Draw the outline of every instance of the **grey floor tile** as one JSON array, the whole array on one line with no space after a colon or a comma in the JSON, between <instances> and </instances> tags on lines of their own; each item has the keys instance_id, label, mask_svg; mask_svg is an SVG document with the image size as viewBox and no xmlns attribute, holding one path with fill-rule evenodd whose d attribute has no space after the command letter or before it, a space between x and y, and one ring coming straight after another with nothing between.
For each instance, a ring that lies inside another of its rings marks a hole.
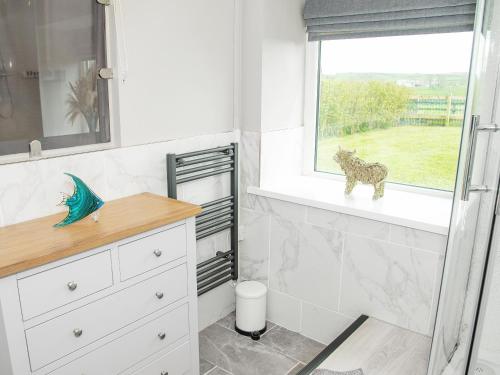
<instances>
[{"instance_id":1,"label":"grey floor tile","mask_svg":"<svg viewBox=\"0 0 500 375\"><path fill-rule=\"evenodd\" d=\"M235 311L232 312L223 318L216 322L216 324L228 329L234 330L234 328L236 317Z\"/></svg>"},{"instance_id":2,"label":"grey floor tile","mask_svg":"<svg viewBox=\"0 0 500 375\"><path fill-rule=\"evenodd\" d=\"M301 362L307 363L313 359L319 352L325 348L325 345L319 343L313 340L279 326L277 326L261 338L260 342L270 348L280 351L288 356Z\"/></svg>"},{"instance_id":3,"label":"grey floor tile","mask_svg":"<svg viewBox=\"0 0 500 375\"><path fill-rule=\"evenodd\" d=\"M217 324L208 327L200 333L200 357L235 375L284 375L293 367L296 362L272 347L263 345L229 330Z\"/></svg>"},{"instance_id":4,"label":"grey floor tile","mask_svg":"<svg viewBox=\"0 0 500 375\"><path fill-rule=\"evenodd\" d=\"M200 374L203 375L207 373L215 367L215 365L202 358L200 358Z\"/></svg>"},{"instance_id":5,"label":"grey floor tile","mask_svg":"<svg viewBox=\"0 0 500 375\"><path fill-rule=\"evenodd\" d=\"M215 368L206 375L232 375L232 374L218 367Z\"/></svg>"},{"instance_id":6,"label":"grey floor tile","mask_svg":"<svg viewBox=\"0 0 500 375\"><path fill-rule=\"evenodd\" d=\"M301 370L305 367L305 365L299 362L294 368L289 371L286 375L296 375Z\"/></svg>"},{"instance_id":7,"label":"grey floor tile","mask_svg":"<svg viewBox=\"0 0 500 375\"><path fill-rule=\"evenodd\" d=\"M277 325L271 322L267 321L267 328L266 332L261 336L263 336L267 334L272 330L277 327L278 327Z\"/></svg>"},{"instance_id":8,"label":"grey floor tile","mask_svg":"<svg viewBox=\"0 0 500 375\"><path fill-rule=\"evenodd\" d=\"M236 318L236 314L234 311L215 323L217 324L228 329L234 330ZM267 330L269 330L275 326L275 324L271 322L267 321Z\"/></svg>"}]
</instances>

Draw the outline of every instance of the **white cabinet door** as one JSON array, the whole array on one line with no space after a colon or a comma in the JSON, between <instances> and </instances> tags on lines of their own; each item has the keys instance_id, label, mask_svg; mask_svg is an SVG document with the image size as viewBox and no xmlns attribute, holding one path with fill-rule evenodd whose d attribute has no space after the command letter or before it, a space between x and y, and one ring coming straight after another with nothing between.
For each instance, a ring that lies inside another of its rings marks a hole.
<instances>
[{"instance_id":1,"label":"white cabinet door","mask_svg":"<svg viewBox=\"0 0 500 375\"><path fill-rule=\"evenodd\" d=\"M185 224L168 230L153 234L119 246L118 249L120 265L121 280L125 280L166 264L172 261L180 258L186 256L186 231Z\"/></svg>"},{"instance_id":2,"label":"white cabinet door","mask_svg":"<svg viewBox=\"0 0 500 375\"><path fill-rule=\"evenodd\" d=\"M185 375L190 374L190 359L189 341L174 350L168 353L152 363L135 373L133 375Z\"/></svg>"},{"instance_id":3,"label":"white cabinet door","mask_svg":"<svg viewBox=\"0 0 500 375\"><path fill-rule=\"evenodd\" d=\"M187 296L187 270L186 263L182 265L97 301L27 330L26 337L32 370L34 371L109 334L151 313Z\"/></svg>"},{"instance_id":4,"label":"white cabinet door","mask_svg":"<svg viewBox=\"0 0 500 375\"><path fill-rule=\"evenodd\" d=\"M24 321L92 294L109 287L113 285L110 251L105 252L94 255L17 280L21 305Z\"/></svg>"},{"instance_id":5,"label":"white cabinet door","mask_svg":"<svg viewBox=\"0 0 500 375\"><path fill-rule=\"evenodd\" d=\"M188 313L188 305L186 304L154 320L98 349L55 371L50 375L114 375L119 373L159 351L165 349L170 345L189 334ZM165 337L162 341L158 335L165 332ZM182 350L180 356L186 356ZM180 363L185 363L183 358ZM161 375L159 371L156 375Z\"/></svg>"}]
</instances>

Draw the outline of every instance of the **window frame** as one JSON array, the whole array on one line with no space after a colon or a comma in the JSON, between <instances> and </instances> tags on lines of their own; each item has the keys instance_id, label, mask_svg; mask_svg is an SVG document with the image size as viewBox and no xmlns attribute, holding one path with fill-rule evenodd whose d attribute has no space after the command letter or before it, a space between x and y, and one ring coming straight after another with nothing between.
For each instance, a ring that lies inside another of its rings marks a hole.
<instances>
[{"instance_id":1,"label":"window frame","mask_svg":"<svg viewBox=\"0 0 500 375\"><path fill-rule=\"evenodd\" d=\"M114 5L103 5L105 29L105 45L106 63L107 67L112 68L114 73L114 78L106 80L108 92L108 102L109 132L110 142L96 143L84 145L68 146L59 148L43 149L41 157L31 158L29 152L0 155L0 165L30 161L57 157L68 156L84 153L107 150L120 147L119 136L119 108L117 102L118 85L119 85L117 64L118 58L118 54L115 46L118 46L117 37L119 30L117 30L116 13ZM72 137L66 136L48 137L51 139L62 137Z\"/></svg>"},{"instance_id":2,"label":"window frame","mask_svg":"<svg viewBox=\"0 0 500 375\"><path fill-rule=\"evenodd\" d=\"M345 183L345 176L341 174L317 171L316 168L317 143L317 135L318 129L317 125L319 109L320 71L321 45L321 41L306 41L305 56L305 84L304 107L304 128L303 163L302 169L304 175ZM392 182L386 182L386 190L396 190L439 197L452 198L455 190L449 191ZM458 154L457 156L457 165L458 163Z\"/></svg>"}]
</instances>

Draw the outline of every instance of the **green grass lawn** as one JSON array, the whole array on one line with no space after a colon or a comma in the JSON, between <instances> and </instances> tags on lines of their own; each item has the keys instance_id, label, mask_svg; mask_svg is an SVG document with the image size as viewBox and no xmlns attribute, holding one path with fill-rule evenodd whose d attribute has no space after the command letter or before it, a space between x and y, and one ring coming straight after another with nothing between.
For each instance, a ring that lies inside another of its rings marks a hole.
<instances>
[{"instance_id":1,"label":"green grass lawn","mask_svg":"<svg viewBox=\"0 0 500 375\"><path fill-rule=\"evenodd\" d=\"M403 126L340 137L335 137L320 139L318 143L317 171L343 173L332 158L337 150L339 145L350 150L356 149L358 157L371 162L380 162L386 165L389 170L388 181L445 190L453 190L455 181L457 159L461 134L461 127L445 127Z\"/></svg>"}]
</instances>

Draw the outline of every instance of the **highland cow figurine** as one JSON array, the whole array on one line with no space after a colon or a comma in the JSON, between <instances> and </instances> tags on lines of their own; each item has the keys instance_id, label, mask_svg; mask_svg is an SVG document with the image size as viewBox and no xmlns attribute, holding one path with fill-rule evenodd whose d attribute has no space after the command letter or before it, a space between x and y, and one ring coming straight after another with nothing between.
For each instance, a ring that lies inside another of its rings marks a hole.
<instances>
[{"instance_id":1,"label":"highland cow figurine","mask_svg":"<svg viewBox=\"0 0 500 375\"><path fill-rule=\"evenodd\" d=\"M338 163L345 174L347 179L345 193L348 196L359 181L363 184L370 184L374 186L374 191L373 200L376 200L384 196L384 180L387 176L388 170L385 165L378 163L369 163L354 156L357 151L352 151L344 150L340 147L333 159Z\"/></svg>"}]
</instances>

